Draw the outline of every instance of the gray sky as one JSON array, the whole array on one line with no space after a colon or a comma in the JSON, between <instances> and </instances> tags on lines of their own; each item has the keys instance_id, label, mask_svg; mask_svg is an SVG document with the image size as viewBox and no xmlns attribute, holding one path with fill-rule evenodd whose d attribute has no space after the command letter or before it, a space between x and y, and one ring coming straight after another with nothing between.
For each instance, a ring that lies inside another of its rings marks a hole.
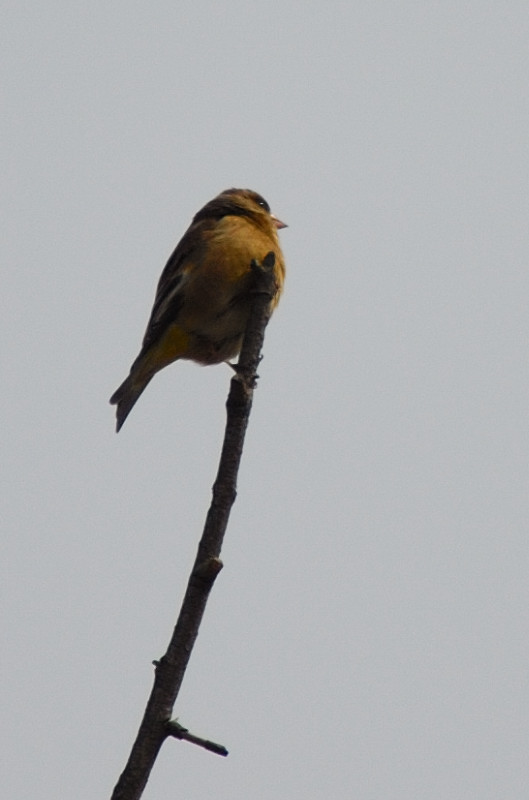
<instances>
[{"instance_id":1,"label":"gray sky","mask_svg":"<svg viewBox=\"0 0 529 800\"><path fill-rule=\"evenodd\" d=\"M2 783L9 799L108 798L125 762L152 684L152 663L166 648L205 517L222 437L229 370L178 363L155 377L117 437L108 397L123 379L140 345L160 271L195 211L218 192L233 185L260 191L290 228L280 233L289 270L285 295L269 329L232 518L223 553L225 565L212 595L175 714L195 732L226 744L231 755L225 760L179 742L166 742L144 797L149 800L214 797L225 800L351 797L372 800L525 798L528 784L528 628L527 468L528 54L529 11L526 2L285 2L278 5L235 2L5 3L3 17L3 272L2 513L4 532L2 591Z\"/></svg>"}]
</instances>

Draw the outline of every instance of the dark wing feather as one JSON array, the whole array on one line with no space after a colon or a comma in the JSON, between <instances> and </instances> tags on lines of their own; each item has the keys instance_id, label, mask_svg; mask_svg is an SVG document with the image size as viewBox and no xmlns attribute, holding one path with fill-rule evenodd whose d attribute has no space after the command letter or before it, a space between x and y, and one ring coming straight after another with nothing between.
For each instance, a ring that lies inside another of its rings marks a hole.
<instances>
[{"instance_id":1,"label":"dark wing feather","mask_svg":"<svg viewBox=\"0 0 529 800\"><path fill-rule=\"evenodd\" d=\"M175 320L184 300L184 296L181 287L185 273L185 268L193 263L193 255L197 250L202 237L208 228L214 225L214 221L205 221L198 224L193 223L188 229L176 247L169 259L159 279L154 303L144 337L141 352L138 359L159 339L169 324Z\"/></svg>"}]
</instances>

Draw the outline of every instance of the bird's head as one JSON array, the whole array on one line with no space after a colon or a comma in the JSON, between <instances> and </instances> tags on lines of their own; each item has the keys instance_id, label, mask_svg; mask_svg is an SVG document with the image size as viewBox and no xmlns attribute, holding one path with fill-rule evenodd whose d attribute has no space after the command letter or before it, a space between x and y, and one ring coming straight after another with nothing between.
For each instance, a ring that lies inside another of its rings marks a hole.
<instances>
[{"instance_id":1,"label":"bird's head","mask_svg":"<svg viewBox=\"0 0 529 800\"><path fill-rule=\"evenodd\" d=\"M199 211L193 221L195 222L208 217L220 218L230 215L250 217L258 223L272 224L275 229L281 229L288 226L272 214L268 203L261 195L253 190L232 188L222 192Z\"/></svg>"}]
</instances>

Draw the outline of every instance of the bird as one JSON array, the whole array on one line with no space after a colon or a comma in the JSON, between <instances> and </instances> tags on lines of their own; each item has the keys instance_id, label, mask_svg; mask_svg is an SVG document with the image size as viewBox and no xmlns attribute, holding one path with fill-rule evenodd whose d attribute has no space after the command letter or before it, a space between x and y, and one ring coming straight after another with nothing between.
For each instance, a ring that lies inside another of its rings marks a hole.
<instances>
[{"instance_id":1,"label":"bird","mask_svg":"<svg viewBox=\"0 0 529 800\"><path fill-rule=\"evenodd\" d=\"M159 279L153 306L139 354L132 364L129 374L110 399L110 403L116 405L116 429L118 433L141 394L156 373L177 359L191 360L202 365L211 365L229 361L239 353L251 306L252 260L262 261L270 251L275 255L274 275L275 293L271 303L272 311L277 305L284 285L285 265L277 231L288 226L272 214L268 202L253 190L232 188L222 192L198 211L170 257Z\"/></svg>"}]
</instances>

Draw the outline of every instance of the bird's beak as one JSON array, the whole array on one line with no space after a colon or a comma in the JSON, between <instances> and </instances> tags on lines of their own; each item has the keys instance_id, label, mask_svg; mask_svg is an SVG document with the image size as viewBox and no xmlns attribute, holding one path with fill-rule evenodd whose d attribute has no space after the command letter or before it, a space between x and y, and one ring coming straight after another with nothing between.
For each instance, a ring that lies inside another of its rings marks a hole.
<instances>
[{"instance_id":1,"label":"bird's beak","mask_svg":"<svg viewBox=\"0 0 529 800\"><path fill-rule=\"evenodd\" d=\"M270 215L273 221L274 226L278 229L282 229L288 227L288 225L280 220L273 214Z\"/></svg>"}]
</instances>

